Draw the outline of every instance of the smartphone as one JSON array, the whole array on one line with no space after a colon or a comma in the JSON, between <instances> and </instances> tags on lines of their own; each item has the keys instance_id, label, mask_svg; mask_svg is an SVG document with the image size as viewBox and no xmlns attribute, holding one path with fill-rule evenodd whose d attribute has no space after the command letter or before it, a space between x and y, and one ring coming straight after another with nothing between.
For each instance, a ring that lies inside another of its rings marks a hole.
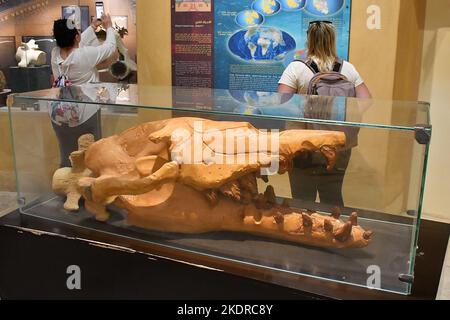
<instances>
[{"instance_id":1,"label":"smartphone","mask_svg":"<svg viewBox=\"0 0 450 320\"><path fill-rule=\"evenodd\" d=\"M105 11L104 10L104 3L103 1L100 1L96 2L96 15L97 19L101 19L101 18Z\"/></svg>"}]
</instances>

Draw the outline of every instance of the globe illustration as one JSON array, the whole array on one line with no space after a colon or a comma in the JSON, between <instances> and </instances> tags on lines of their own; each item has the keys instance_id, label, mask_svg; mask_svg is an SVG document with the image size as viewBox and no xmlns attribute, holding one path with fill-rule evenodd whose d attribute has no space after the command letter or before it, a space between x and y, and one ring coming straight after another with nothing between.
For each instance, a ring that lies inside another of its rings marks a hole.
<instances>
[{"instance_id":1,"label":"globe illustration","mask_svg":"<svg viewBox=\"0 0 450 320\"><path fill-rule=\"evenodd\" d=\"M252 8L260 13L265 16L270 16L275 14L279 12L281 8L281 7L280 3L276 0L255 0L253 3Z\"/></svg>"},{"instance_id":2,"label":"globe illustration","mask_svg":"<svg viewBox=\"0 0 450 320\"><path fill-rule=\"evenodd\" d=\"M296 11L300 10L304 8L306 3L306 0L277 0L280 2L281 6L284 11Z\"/></svg>"},{"instance_id":3,"label":"globe illustration","mask_svg":"<svg viewBox=\"0 0 450 320\"><path fill-rule=\"evenodd\" d=\"M247 10L240 12L236 17L236 23L240 26L246 28L246 27L250 27L262 24L264 21L264 17L258 12L254 10Z\"/></svg>"},{"instance_id":4,"label":"globe illustration","mask_svg":"<svg viewBox=\"0 0 450 320\"><path fill-rule=\"evenodd\" d=\"M256 27L251 27L246 30L239 31L232 36L229 41L229 48L232 53L245 60L252 60L258 62L279 61L283 60L286 54L296 48L296 43L293 37L285 32L273 27L265 27L260 26Z\"/></svg>"},{"instance_id":5,"label":"globe illustration","mask_svg":"<svg viewBox=\"0 0 450 320\"><path fill-rule=\"evenodd\" d=\"M345 3L345 0L307 0L305 10L314 15L323 17L324 16L328 16L333 15L339 12L343 7Z\"/></svg>"},{"instance_id":6,"label":"globe illustration","mask_svg":"<svg viewBox=\"0 0 450 320\"><path fill-rule=\"evenodd\" d=\"M276 93L272 92L250 91L237 91L229 90L230 94L234 99L243 104L247 107L259 107L276 106L280 104L282 96Z\"/></svg>"}]
</instances>

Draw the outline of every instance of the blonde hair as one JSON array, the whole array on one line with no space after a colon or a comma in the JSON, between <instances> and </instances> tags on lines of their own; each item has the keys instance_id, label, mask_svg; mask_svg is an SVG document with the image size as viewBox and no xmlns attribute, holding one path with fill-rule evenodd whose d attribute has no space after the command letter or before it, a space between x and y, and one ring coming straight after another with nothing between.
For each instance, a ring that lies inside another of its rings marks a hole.
<instances>
[{"instance_id":1,"label":"blonde hair","mask_svg":"<svg viewBox=\"0 0 450 320\"><path fill-rule=\"evenodd\" d=\"M307 41L308 53L308 60L311 60L315 62L321 72L327 72L332 70L335 62L337 58L336 47L336 34L334 26L330 23L319 22L317 23L312 23L308 31Z\"/></svg>"}]
</instances>

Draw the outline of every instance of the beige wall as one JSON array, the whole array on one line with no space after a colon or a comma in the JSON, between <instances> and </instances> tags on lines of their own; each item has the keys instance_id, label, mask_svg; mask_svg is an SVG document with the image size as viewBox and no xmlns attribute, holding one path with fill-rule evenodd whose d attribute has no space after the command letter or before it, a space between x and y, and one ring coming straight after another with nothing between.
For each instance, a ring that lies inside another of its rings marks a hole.
<instances>
[{"instance_id":1,"label":"beige wall","mask_svg":"<svg viewBox=\"0 0 450 320\"><path fill-rule=\"evenodd\" d=\"M372 92L375 98L391 99L393 95L394 81L394 71L396 60L399 15L400 9L400 1L396 0L358 0L352 2L352 16L350 40L350 60L356 67ZM368 16L367 9L372 4L380 6L382 17L382 26L380 30L368 30L367 25Z\"/></svg>"},{"instance_id":2,"label":"beige wall","mask_svg":"<svg viewBox=\"0 0 450 320\"><path fill-rule=\"evenodd\" d=\"M140 85L171 86L172 82L171 77L171 5L169 0L137 0L138 40L138 65L140 76L139 81Z\"/></svg>"},{"instance_id":3,"label":"beige wall","mask_svg":"<svg viewBox=\"0 0 450 320\"><path fill-rule=\"evenodd\" d=\"M441 219L450 222L450 208L448 204L448 198L450 194L450 172L446 167L450 161L450 150L448 146L448 140L450 136L450 129L448 123L450 119L450 109L449 105L450 95L450 2L439 0L428 0L424 42L424 49L420 90L420 100L431 102L431 120L433 127L433 133L424 207L425 216L435 219Z\"/></svg>"}]
</instances>

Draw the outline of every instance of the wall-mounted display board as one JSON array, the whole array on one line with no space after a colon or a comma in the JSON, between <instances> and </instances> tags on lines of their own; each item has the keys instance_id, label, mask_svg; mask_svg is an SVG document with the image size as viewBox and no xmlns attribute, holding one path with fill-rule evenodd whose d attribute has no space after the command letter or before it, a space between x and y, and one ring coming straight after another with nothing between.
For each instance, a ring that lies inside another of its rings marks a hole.
<instances>
[{"instance_id":1,"label":"wall-mounted display board","mask_svg":"<svg viewBox=\"0 0 450 320\"><path fill-rule=\"evenodd\" d=\"M214 15L213 0L172 0L172 57L173 86L201 87L212 87L214 83L213 74L214 20Z\"/></svg>"},{"instance_id":2,"label":"wall-mounted display board","mask_svg":"<svg viewBox=\"0 0 450 320\"><path fill-rule=\"evenodd\" d=\"M225 89L276 91L279 79L286 66L295 59L305 58L306 53L306 37L310 21L325 20L333 22L337 32L337 45L338 55L344 59L348 59L350 31L351 0L172 0L172 20L173 84L178 86L203 87L211 87Z\"/></svg>"}]
</instances>

